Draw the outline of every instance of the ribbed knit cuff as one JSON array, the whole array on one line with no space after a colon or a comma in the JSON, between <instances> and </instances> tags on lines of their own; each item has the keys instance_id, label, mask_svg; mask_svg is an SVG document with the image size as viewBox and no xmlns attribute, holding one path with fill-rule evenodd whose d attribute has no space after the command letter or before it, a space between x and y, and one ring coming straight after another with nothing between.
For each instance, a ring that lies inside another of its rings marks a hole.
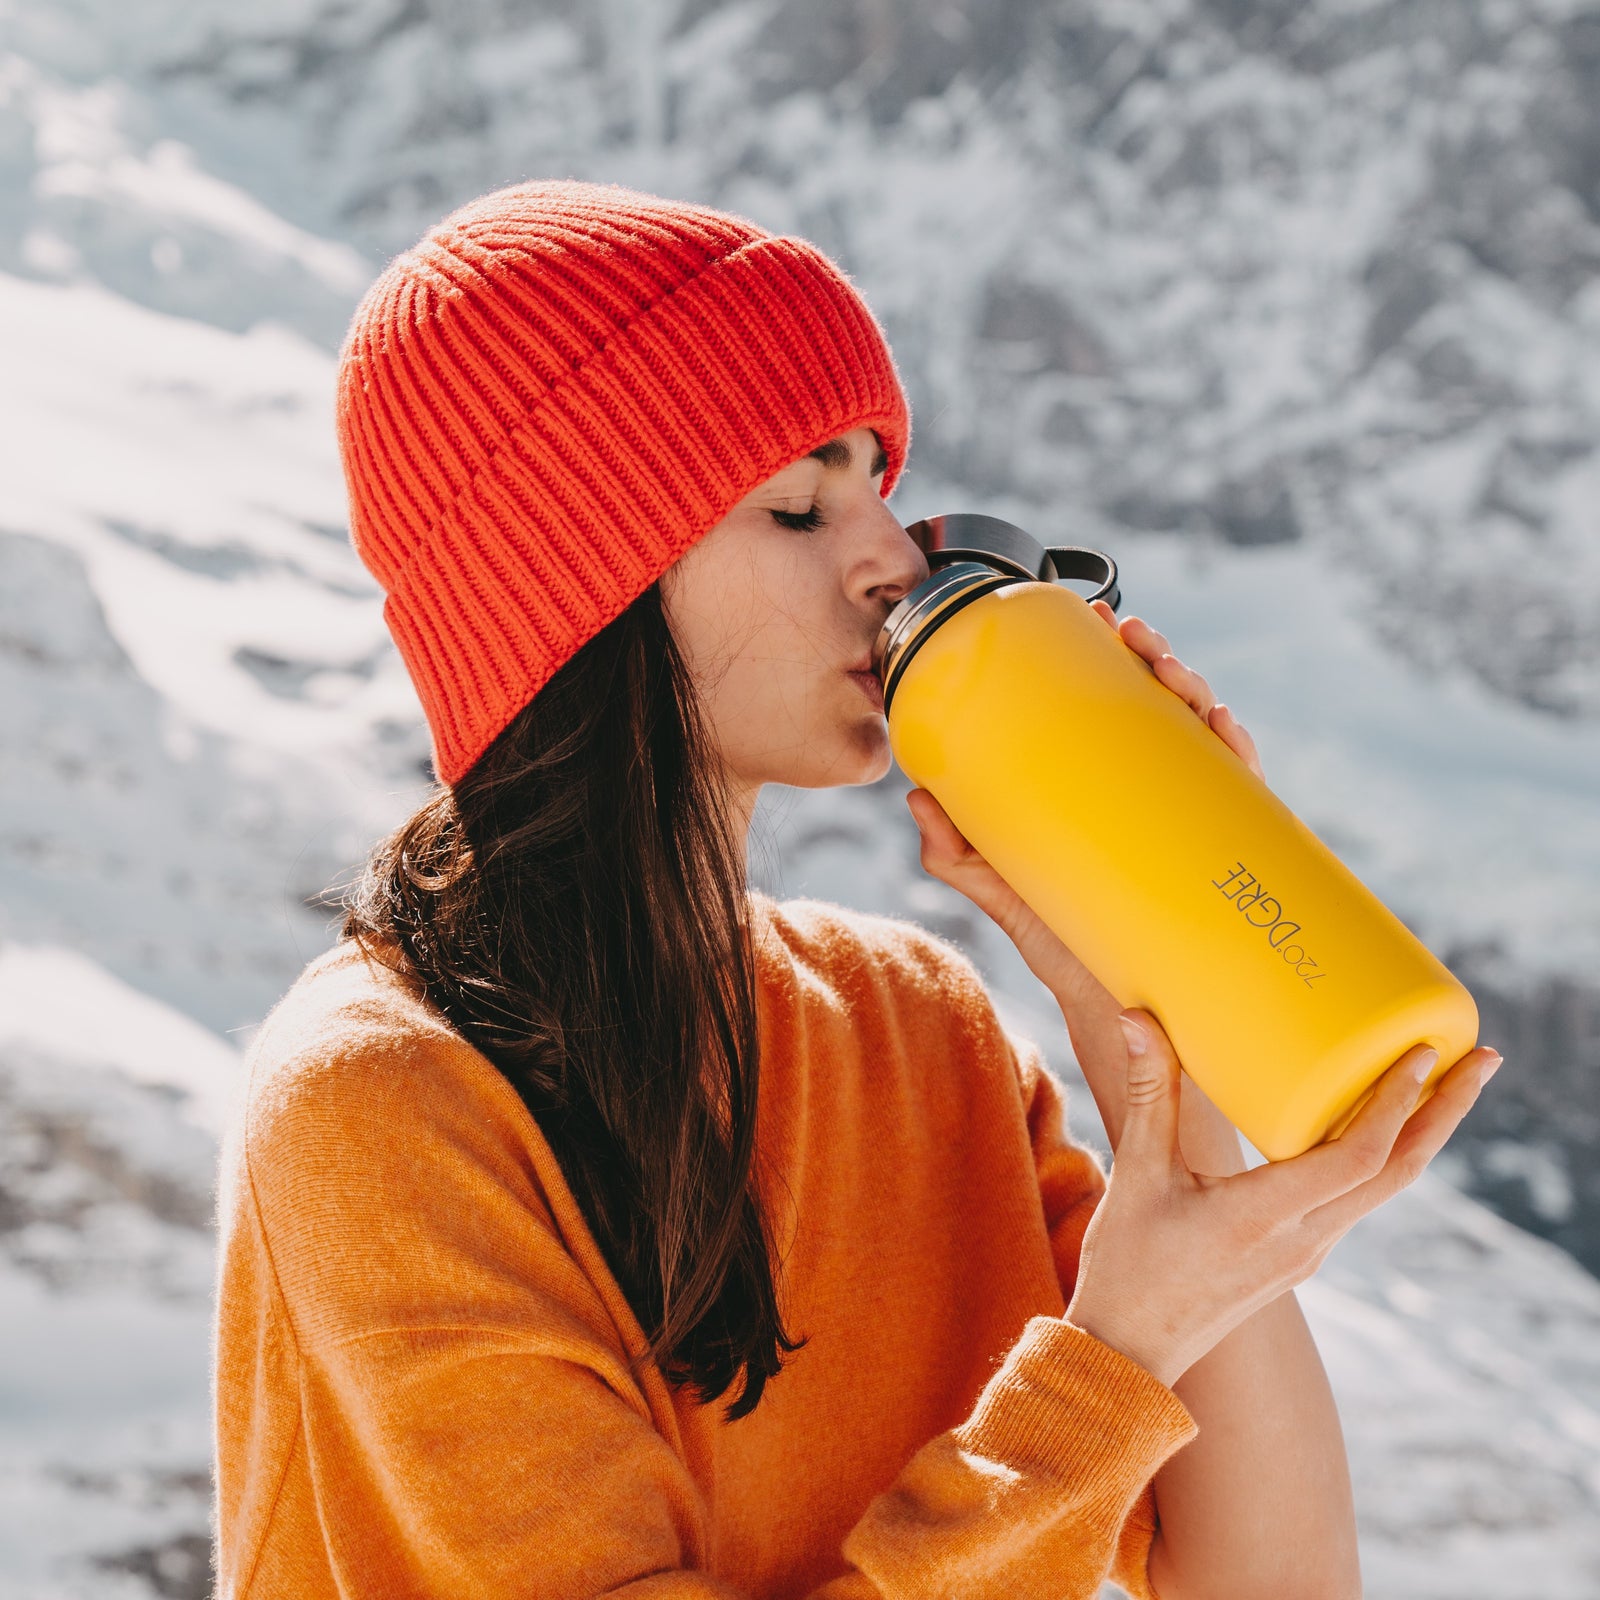
<instances>
[{"instance_id":1,"label":"ribbed knit cuff","mask_svg":"<svg viewBox=\"0 0 1600 1600\"><path fill-rule=\"evenodd\" d=\"M1198 1425L1177 1395L1146 1369L1071 1322L1036 1315L983 1390L969 1418L953 1431L963 1447L1035 1476L1094 1482L1097 1498L1109 1506L1125 1506L1171 1455L1199 1434Z\"/></svg>"},{"instance_id":2,"label":"ribbed knit cuff","mask_svg":"<svg viewBox=\"0 0 1600 1600\"><path fill-rule=\"evenodd\" d=\"M961 1596L976 1600L1053 1600L1096 1592L1123 1549L1138 1546L1141 1529L1128 1536L1128 1521L1161 1464L1199 1431L1193 1419L1173 1393L1148 1372L1077 1327L1056 1318L1032 1317L964 1422L923 1445L847 1536L841 1553L885 1597Z\"/></svg>"}]
</instances>

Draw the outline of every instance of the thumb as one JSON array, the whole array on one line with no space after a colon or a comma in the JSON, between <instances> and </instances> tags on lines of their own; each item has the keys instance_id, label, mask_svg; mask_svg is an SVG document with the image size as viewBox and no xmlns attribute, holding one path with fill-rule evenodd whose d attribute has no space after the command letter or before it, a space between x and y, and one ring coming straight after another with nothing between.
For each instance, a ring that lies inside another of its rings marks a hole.
<instances>
[{"instance_id":1,"label":"thumb","mask_svg":"<svg viewBox=\"0 0 1600 1600\"><path fill-rule=\"evenodd\" d=\"M1178 1160L1180 1074L1178 1061L1166 1034L1155 1018L1145 1011L1130 1008L1117 1015L1127 1039L1126 1115L1116 1157L1130 1157L1140 1165L1164 1172Z\"/></svg>"}]
</instances>

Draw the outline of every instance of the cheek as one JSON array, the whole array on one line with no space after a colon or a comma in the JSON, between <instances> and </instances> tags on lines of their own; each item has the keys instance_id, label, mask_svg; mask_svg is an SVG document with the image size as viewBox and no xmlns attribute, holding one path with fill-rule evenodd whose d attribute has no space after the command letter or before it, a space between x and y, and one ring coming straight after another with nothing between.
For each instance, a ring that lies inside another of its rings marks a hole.
<instances>
[{"instance_id":1,"label":"cheek","mask_svg":"<svg viewBox=\"0 0 1600 1600\"><path fill-rule=\"evenodd\" d=\"M854 689L832 659L845 651L832 642L838 621L828 612L829 576L807 561L794 533L731 525L715 532L663 576L663 597L673 631L725 742L748 750L793 741L800 732L817 733L850 703L840 691Z\"/></svg>"},{"instance_id":2,"label":"cheek","mask_svg":"<svg viewBox=\"0 0 1600 1600\"><path fill-rule=\"evenodd\" d=\"M767 719L775 730L791 731L819 714L824 677L816 635L787 616L771 615L728 639L723 699L748 715Z\"/></svg>"},{"instance_id":3,"label":"cheek","mask_svg":"<svg viewBox=\"0 0 1600 1600\"><path fill-rule=\"evenodd\" d=\"M761 594L748 561L735 559L728 540L719 529L689 551L660 578L663 607L677 647L706 695L711 693L722 679L739 675L752 646L753 620L762 614Z\"/></svg>"},{"instance_id":4,"label":"cheek","mask_svg":"<svg viewBox=\"0 0 1600 1600\"><path fill-rule=\"evenodd\" d=\"M839 760L838 742L850 729L853 711L869 712L866 702L854 707L851 697L863 698L842 672L830 671L821 658L817 635L789 617L771 616L730 644L723 673L710 684L707 702L724 754L749 776L793 782L820 760L831 766Z\"/></svg>"}]
</instances>

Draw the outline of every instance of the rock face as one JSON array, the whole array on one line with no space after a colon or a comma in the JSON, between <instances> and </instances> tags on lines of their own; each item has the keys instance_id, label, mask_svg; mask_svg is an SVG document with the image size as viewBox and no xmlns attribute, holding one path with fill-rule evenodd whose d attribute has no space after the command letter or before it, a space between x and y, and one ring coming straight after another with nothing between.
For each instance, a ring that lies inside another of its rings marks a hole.
<instances>
[{"instance_id":1,"label":"rock face","mask_svg":"<svg viewBox=\"0 0 1600 1600\"><path fill-rule=\"evenodd\" d=\"M331 428L331 358L354 300L379 263L460 199L526 175L586 175L715 202L815 239L845 263L888 328L917 416L905 517L973 505L1118 555L1127 592L1257 733L1274 787L1469 983L1506 1064L1439 1170L1600 1273L1600 988L1600 132L1600 12L1591 1L1214 3L615 0L578 8L526 0L279 0L15 3L0 20L0 435L8 442L0 560L0 981L17 951L56 946L240 1042L330 930L319 893L422 794L427 742L370 583L348 550ZM208 1125L183 1109L230 1070L191 1039L164 1052L195 1070L173 1082L108 1039L0 1035L0 1297L36 1335L0 1361L4 1415L30 1418L0 1451L0 1593L203 1594ZM1347 1412L1373 1596L1595 1594L1599 1440L1591 1280L1457 1194L1430 1186L1351 1239L1304 1296ZM772 797L787 826L771 886L914 915L980 955L1010 1005L1054 1052L1061 1033L973 909L920 874L897 779L870 789ZM75 970L78 994L115 1020L129 1002Z\"/></svg>"},{"instance_id":2,"label":"rock face","mask_svg":"<svg viewBox=\"0 0 1600 1600\"><path fill-rule=\"evenodd\" d=\"M189 1019L138 993L74 951L0 943L0 1316L7 1330L0 1385L0 1596L151 1596L198 1600L210 1594L208 1337L214 1266L212 1230L216 1135L239 1070L235 1052Z\"/></svg>"},{"instance_id":3,"label":"rock face","mask_svg":"<svg viewBox=\"0 0 1600 1600\"><path fill-rule=\"evenodd\" d=\"M1575 0L1476 8L1405 0L1373 5L992 3L831 0L805 8L635 0L584 8L495 3L470 8L327 0L247 12L206 0L151 24L145 8L46 30L28 7L10 24L27 56L10 70L16 266L48 273L71 257L126 294L229 324L244 303L333 339L354 269L321 235L382 259L461 198L528 174L626 180L741 208L770 226L799 228L844 258L887 323L919 413L916 471L976 490L1013 489L1088 532L1175 526L1249 546L1308 537L1331 542L1368 575L1372 627L1419 668L1463 668L1499 693L1558 717L1600 711L1600 563L1592 510L1600 490L1600 14ZM222 208L178 143L273 207L249 226L250 251L222 234ZM86 87L106 70L122 74L116 95Z\"/></svg>"},{"instance_id":4,"label":"rock face","mask_svg":"<svg viewBox=\"0 0 1600 1600\"><path fill-rule=\"evenodd\" d=\"M404 672L383 631L376 592L344 538L331 433L330 359L319 349L270 327L244 335L156 314L92 288L39 285L0 276L0 324L12 381L0 394L0 422L14 467L0 527L0 816L0 936L69 944L218 1030L250 1027L326 937L330 912L313 901L395 811L385 788L417 788L426 742Z\"/></svg>"},{"instance_id":5,"label":"rock face","mask_svg":"<svg viewBox=\"0 0 1600 1600\"><path fill-rule=\"evenodd\" d=\"M1600 1131L1600 1111L1594 1095L1595 1063L1600 1060L1600 989L1562 976L1546 977L1519 990L1505 984L1481 950L1465 948L1446 962L1467 982L1479 1004L1485 1037L1501 1041L1506 1058L1520 1063L1518 1072L1498 1077L1451 1142L1445 1171L1515 1224L1551 1239L1600 1277Z\"/></svg>"}]
</instances>

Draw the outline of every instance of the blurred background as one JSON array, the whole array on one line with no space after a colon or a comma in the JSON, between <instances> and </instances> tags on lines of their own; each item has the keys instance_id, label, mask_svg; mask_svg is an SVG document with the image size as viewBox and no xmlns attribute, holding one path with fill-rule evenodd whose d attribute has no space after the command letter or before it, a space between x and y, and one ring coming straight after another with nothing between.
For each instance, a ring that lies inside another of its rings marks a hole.
<instances>
[{"instance_id":1,"label":"blurred background","mask_svg":"<svg viewBox=\"0 0 1600 1600\"><path fill-rule=\"evenodd\" d=\"M847 268L886 327L914 406L915 440L897 511L985 510L1118 558L1127 614L1152 620L1255 734L1270 784L1472 989L1506 1065L1425 1179L1356 1228L1300 1294L1342 1404L1372 1600L1594 1600L1600 1593L1600 4L1563 0L594 0L583 6L524 0L0 0L0 1596L198 1599L210 1593L208 1335L214 1147L253 1027L333 930L319 895L425 792L428 742L371 583L348 548L332 421L333 358L349 313L380 265L458 201L523 177L580 176L712 203L815 240ZM1069 1086L1072 1133L1106 1148L1055 1005L970 905L923 874L898 771L873 787L764 795L751 871L766 888L912 917L963 946Z\"/></svg>"}]
</instances>

